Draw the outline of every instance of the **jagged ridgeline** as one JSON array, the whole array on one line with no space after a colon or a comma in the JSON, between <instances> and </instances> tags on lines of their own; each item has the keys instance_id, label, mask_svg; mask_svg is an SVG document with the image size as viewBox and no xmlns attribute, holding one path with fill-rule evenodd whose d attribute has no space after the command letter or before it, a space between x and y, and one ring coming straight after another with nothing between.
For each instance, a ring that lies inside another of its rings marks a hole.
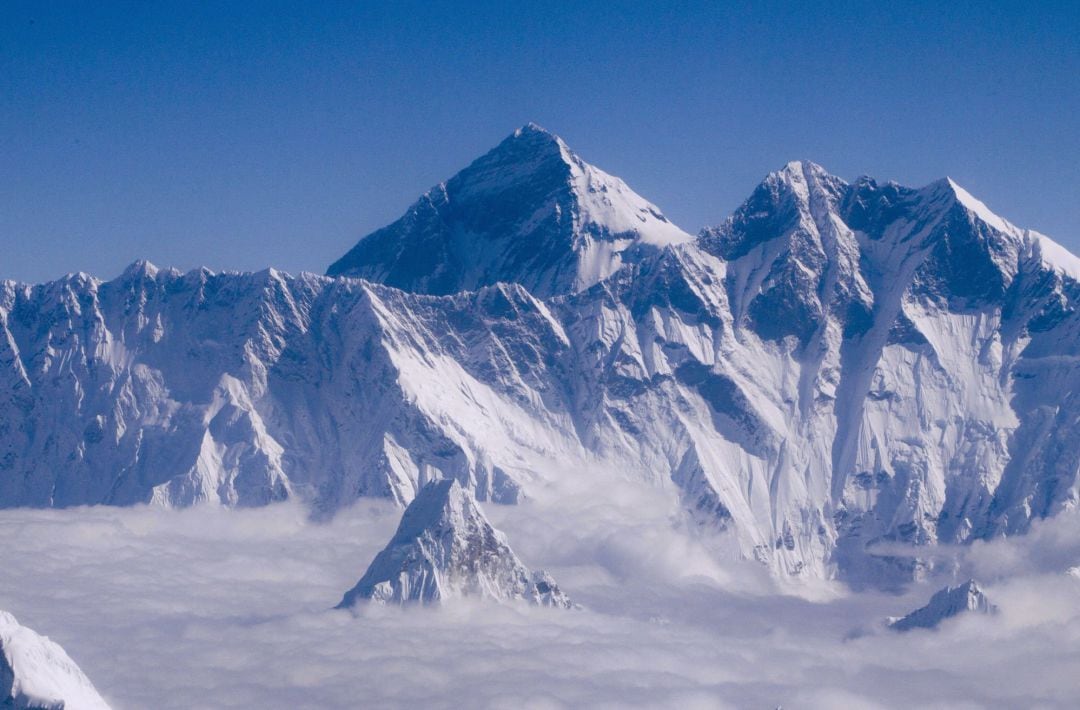
<instances>
[{"instance_id":1,"label":"jagged ridgeline","mask_svg":"<svg viewBox=\"0 0 1080 710\"><path fill-rule=\"evenodd\" d=\"M141 262L107 283L81 274L43 285L0 285L0 504L7 506L212 502L243 506L299 496L328 513L363 496L387 497L407 506L423 481L453 478L480 500L512 503L548 478L612 469L654 483L659 494L675 494L702 523L729 530L743 554L782 572L880 584L911 577L918 562L866 553L871 542L917 546L1023 532L1031 521L1074 505L1077 498L1080 262L1045 236L1010 225L948 179L917 190L863 178L850 185L810 163L792 163L768 177L730 219L691 238L620 181L582 162L560 139L529 125L417 202L399 221L363 239L324 276L163 271Z\"/></svg>"}]
</instances>

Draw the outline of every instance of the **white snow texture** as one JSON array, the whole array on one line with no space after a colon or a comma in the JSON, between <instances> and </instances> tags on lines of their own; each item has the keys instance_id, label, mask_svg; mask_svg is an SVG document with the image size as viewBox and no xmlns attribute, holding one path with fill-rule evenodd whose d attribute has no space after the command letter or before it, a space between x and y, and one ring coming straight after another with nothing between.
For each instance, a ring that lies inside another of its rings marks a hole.
<instances>
[{"instance_id":1,"label":"white snow texture","mask_svg":"<svg viewBox=\"0 0 1080 710\"><path fill-rule=\"evenodd\" d=\"M12 708L16 710L110 710L108 706L81 670L58 644L22 625L8 612L0 611L0 708Z\"/></svg>"}]
</instances>

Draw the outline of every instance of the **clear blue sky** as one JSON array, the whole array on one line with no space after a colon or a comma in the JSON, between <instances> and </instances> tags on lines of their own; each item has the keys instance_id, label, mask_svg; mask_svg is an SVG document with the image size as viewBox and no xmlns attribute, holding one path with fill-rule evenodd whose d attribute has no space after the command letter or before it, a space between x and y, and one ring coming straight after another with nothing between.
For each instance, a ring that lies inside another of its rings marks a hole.
<instances>
[{"instance_id":1,"label":"clear blue sky","mask_svg":"<svg viewBox=\"0 0 1080 710\"><path fill-rule=\"evenodd\" d=\"M111 277L137 257L183 268L323 270L361 236L397 217L424 190L445 179L528 120L558 132L587 161L620 176L689 232L720 220L741 202L764 175L792 159L811 159L847 179L864 173L917 186L948 174L1000 214L1023 226L1038 228L1080 252L1080 2L969 3L620 3L583 0L575 3L171 3L3 3L0 32L0 279L41 280L80 270Z\"/></svg>"}]
</instances>

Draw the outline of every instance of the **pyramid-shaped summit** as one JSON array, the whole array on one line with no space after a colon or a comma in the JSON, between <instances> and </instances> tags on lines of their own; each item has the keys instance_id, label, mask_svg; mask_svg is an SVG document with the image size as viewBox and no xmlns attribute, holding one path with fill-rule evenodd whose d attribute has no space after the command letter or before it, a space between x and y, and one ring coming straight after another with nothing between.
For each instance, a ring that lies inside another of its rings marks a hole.
<instances>
[{"instance_id":1,"label":"pyramid-shaped summit","mask_svg":"<svg viewBox=\"0 0 1080 710\"><path fill-rule=\"evenodd\" d=\"M669 245L692 241L692 237L668 221L656 207L632 191L624 182L584 162L558 137L533 124L525 125L448 181L428 190L398 221L367 236L328 269L328 274L358 277L417 293L448 294L503 282L520 283L539 297L575 292L590 287L627 263Z\"/></svg>"},{"instance_id":2,"label":"pyramid-shaped summit","mask_svg":"<svg viewBox=\"0 0 1080 710\"><path fill-rule=\"evenodd\" d=\"M470 493L454 479L429 482L405 510L396 533L384 550L378 554L356 586L346 593L338 608L350 608L363 599L392 604L432 604L458 597L478 597L499 600L524 600L536 605L567 608L572 605L548 574L541 571L529 571L509 546L503 534L493 528Z\"/></svg>"}]
</instances>

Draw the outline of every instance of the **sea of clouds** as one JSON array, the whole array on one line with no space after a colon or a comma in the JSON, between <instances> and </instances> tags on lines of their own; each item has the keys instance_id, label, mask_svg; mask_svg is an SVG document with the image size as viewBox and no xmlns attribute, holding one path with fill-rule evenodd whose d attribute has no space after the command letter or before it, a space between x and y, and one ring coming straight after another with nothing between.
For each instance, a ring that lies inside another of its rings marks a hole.
<instances>
[{"instance_id":1,"label":"sea of clouds","mask_svg":"<svg viewBox=\"0 0 1080 710\"><path fill-rule=\"evenodd\" d=\"M954 573L901 594L850 593L838 584L780 584L755 564L725 560L722 542L679 524L674 505L646 490L625 486L550 492L518 506L484 506L527 565L547 568L582 610L565 611L461 602L435 609L362 608L356 614L331 610L392 534L401 511L383 502L364 501L327 522L316 522L295 502L254 510L119 508L0 511L0 607L62 644L117 710L160 708L494 707L499 708L623 707L738 708L1076 707L1080 700L1080 578L1066 570L1080 563L1080 516L1070 513L1039 525L1029 536L940 552ZM881 622L922 605L937 586L974 574L1002 613L956 618L935 631L891 632Z\"/></svg>"}]
</instances>

